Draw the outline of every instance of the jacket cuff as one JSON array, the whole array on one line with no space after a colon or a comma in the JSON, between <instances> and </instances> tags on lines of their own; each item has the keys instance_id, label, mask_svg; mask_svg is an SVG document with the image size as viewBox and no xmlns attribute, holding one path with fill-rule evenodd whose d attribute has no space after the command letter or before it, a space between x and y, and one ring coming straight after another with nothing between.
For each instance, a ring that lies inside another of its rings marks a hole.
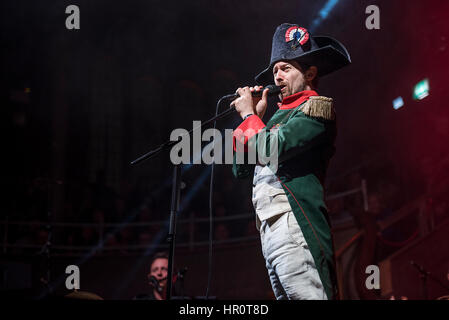
<instances>
[{"instance_id":1,"label":"jacket cuff","mask_svg":"<svg viewBox=\"0 0 449 320\"><path fill-rule=\"evenodd\" d=\"M234 130L233 135L233 145L234 151L241 152L247 152L247 144L249 139L255 135L264 128L267 126L262 121L257 115L252 115L247 118Z\"/></svg>"}]
</instances>

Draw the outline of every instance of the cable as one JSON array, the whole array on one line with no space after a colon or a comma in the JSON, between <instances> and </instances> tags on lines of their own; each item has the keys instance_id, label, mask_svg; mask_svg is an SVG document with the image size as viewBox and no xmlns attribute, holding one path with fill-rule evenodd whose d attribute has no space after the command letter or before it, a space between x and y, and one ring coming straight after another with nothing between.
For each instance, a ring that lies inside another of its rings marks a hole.
<instances>
[{"instance_id":1,"label":"cable","mask_svg":"<svg viewBox=\"0 0 449 320\"><path fill-rule=\"evenodd\" d=\"M211 165L210 189L209 198L209 242L208 273L208 282L205 297L206 301L209 296L209 291L211 282L212 274L212 256L213 234L213 197L214 175L215 161L213 161ZM227 97L225 96L220 99L217 103L215 116L219 115L218 114L219 107L221 103ZM214 122L214 133L216 128L216 119ZM214 145L215 143L215 135L214 137ZM212 149L215 150L215 148Z\"/></svg>"}]
</instances>

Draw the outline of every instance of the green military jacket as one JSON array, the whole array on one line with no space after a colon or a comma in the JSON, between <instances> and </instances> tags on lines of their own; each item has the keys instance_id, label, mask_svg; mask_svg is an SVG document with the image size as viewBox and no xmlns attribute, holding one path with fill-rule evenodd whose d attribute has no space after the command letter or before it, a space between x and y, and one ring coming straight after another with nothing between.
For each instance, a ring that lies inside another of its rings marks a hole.
<instances>
[{"instance_id":1,"label":"green military jacket","mask_svg":"<svg viewBox=\"0 0 449 320\"><path fill-rule=\"evenodd\" d=\"M270 156L270 139L277 139L278 161L276 175L280 181L315 262L319 275L329 299L336 299L338 295L333 245L330 224L327 210L324 199L324 181L329 161L335 152L336 125L335 114L331 98L319 96L315 91L303 91L284 99L279 108L266 125L256 116L249 116L234 132L234 153L233 174L238 178L247 178L253 176L255 164L248 164L247 155L243 164L235 160L238 152L246 154L253 147L256 151L260 144L264 144L266 156Z\"/></svg>"}]
</instances>

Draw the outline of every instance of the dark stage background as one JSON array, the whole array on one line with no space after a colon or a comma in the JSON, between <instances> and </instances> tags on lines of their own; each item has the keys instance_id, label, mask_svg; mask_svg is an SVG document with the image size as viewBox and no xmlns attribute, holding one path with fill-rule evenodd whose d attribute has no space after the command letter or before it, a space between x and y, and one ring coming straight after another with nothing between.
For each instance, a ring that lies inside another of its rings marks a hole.
<instances>
[{"instance_id":1,"label":"dark stage background","mask_svg":"<svg viewBox=\"0 0 449 320\"><path fill-rule=\"evenodd\" d=\"M430 271L441 283L428 279L428 300L448 295L449 252L447 239L449 162L449 93L446 82L449 69L449 0L412 1L307 0L293 1L92 1L35 1L7 0L1 2L1 109L4 135L1 213L1 290L4 296L36 297L46 285L48 266L56 295L68 294L63 282L65 265L78 264L81 271L81 290L94 292L106 299L128 299L148 289L145 282L149 258L154 252L164 250L165 221L169 216L172 167L167 153L133 167L129 162L168 139L173 128L192 128L192 120L206 120L214 114L217 100L240 86L255 85L254 78L269 62L272 35L277 25L285 22L296 23L312 30L313 35L332 35L347 47L353 64L320 80L318 92L334 99L338 120L337 152L330 165L326 187L339 261L339 281L343 299L388 299L392 296L422 299L424 295L417 270L408 262L412 259ZM260 249L251 202L251 181L238 181L232 177L230 165L217 165L214 200L215 216L213 273L211 295L221 299L273 299ZM185 168L175 268L189 267L184 284L189 297L204 296L207 283L209 166L196 165ZM381 265L381 289L372 291L363 288L367 264ZM65 7L73 4L80 7L80 30L67 30ZM380 10L380 30L368 30L365 25L367 5L377 5ZM427 77L431 93L421 101L412 99L414 85ZM218 122L219 129L235 128L241 121L235 114ZM402 95L405 106L395 111L392 100ZM45 245L51 229L50 265Z\"/></svg>"}]
</instances>

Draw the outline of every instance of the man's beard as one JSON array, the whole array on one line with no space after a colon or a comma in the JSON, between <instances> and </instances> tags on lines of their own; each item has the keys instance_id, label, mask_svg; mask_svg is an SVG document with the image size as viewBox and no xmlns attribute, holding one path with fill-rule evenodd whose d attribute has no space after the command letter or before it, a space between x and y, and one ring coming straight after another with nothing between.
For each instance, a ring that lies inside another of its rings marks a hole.
<instances>
[{"instance_id":1,"label":"man's beard","mask_svg":"<svg viewBox=\"0 0 449 320\"><path fill-rule=\"evenodd\" d=\"M297 91L290 93L289 89L288 91L285 96L284 96L282 92L279 95L279 97L281 101L285 98L289 96L305 90L307 85L305 84L307 83L303 83ZM285 87L288 88L288 86Z\"/></svg>"}]
</instances>

